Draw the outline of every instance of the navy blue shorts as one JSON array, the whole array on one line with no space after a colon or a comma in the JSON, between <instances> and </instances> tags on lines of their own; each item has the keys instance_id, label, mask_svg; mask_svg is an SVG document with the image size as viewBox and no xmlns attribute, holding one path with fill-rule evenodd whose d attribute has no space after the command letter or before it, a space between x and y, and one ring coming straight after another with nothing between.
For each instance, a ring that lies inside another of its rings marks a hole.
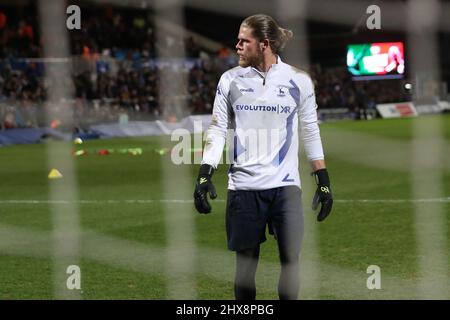
<instances>
[{"instance_id":1,"label":"navy blue shorts","mask_svg":"<svg viewBox=\"0 0 450 320\"><path fill-rule=\"evenodd\" d=\"M299 252L303 235L303 214L301 198L301 190L296 186L287 186L272 189L252 191L246 190L228 190L228 194L226 212L226 225L228 249L234 251L238 251L246 249L254 248L266 240L266 227L270 223L279 245L292 252Z\"/></svg>"}]
</instances>

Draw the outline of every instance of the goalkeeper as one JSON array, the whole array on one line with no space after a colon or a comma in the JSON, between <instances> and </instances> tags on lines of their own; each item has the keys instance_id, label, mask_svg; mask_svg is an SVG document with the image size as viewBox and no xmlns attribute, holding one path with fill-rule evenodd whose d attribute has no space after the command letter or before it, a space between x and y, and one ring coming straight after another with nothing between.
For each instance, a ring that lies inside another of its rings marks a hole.
<instances>
[{"instance_id":1,"label":"goalkeeper","mask_svg":"<svg viewBox=\"0 0 450 320\"><path fill-rule=\"evenodd\" d=\"M226 227L228 248L236 253L236 267L234 289L236 299L252 300L256 298L255 276L261 244L266 240L266 226L277 241L281 266L278 287L279 299L297 299L299 288L299 257L304 226L298 160L299 134L318 186L313 201L314 210L320 205L317 221L322 221L330 214L333 204L329 178L326 167L317 119L316 104L313 83L307 74L283 62L278 55L292 35L292 31L281 28L269 15L254 15L245 19L240 26L236 48L239 59L239 66L225 72L220 78L215 99L211 124L207 132L205 149L194 193L195 206L199 213L208 213L212 211L206 194L213 200L217 195L211 178L221 158L226 139L232 140L231 152L226 213Z\"/></svg>"}]
</instances>

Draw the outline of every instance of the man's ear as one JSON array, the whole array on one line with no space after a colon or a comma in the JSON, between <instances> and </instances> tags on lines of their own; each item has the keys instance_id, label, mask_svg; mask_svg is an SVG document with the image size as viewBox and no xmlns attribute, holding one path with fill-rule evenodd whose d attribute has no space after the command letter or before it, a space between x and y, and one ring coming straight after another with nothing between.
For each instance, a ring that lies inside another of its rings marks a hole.
<instances>
[{"instance_id":1,"label":"man's ear","mask_svg":"<svg viewBox=\"0 0 450 320\"><path fill-rule=\"evenodd\" d=\"M265 39L260 42L260 47L262 51L263 51L269 47L270 45L269 40L267 39Z\"/></svg>"}]
</instances>

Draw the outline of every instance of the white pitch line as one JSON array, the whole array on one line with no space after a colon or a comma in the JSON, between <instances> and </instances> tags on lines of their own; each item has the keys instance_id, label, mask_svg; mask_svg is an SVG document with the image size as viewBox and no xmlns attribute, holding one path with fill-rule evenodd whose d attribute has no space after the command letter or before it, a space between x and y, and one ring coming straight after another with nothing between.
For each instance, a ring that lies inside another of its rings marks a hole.
<instances>
[{"instance_id":1,"label":"white pitch line","mask_svg":"<svg viewBox=\"0 0 450 320\"><path fill-rule=\"evenodd\" d=\"M446 203L450 203L450 197L445 197L447 198L439 198L417 199L338 199L333 201L336 202L341 202L346 203L350 202L367 203L414 203L427 202Z\"/></svg>"},{"instance_id":2,"label":"white pitch line","mask_svg":"<svg viewBox=\"0 0 450 320\"><path fill-rule=\"evenodd\" d=\"M141 199L119 200L76 200L72 201L68 200L39 200L17 199L13 199L9 200L0 200L0 204L75 204L118 204L122 203L131 204L140 204L163 203L178 203L182 204L187 203L193 203L193 200L181 199ZM445 197L441 198L415 199L335 199L334 203L450 203L450 197ZM224 199L216 199L211 201L213 203L218 202L223 203L227 201Z\"/></svg>"},{"instance_id":3,"label":"white pitch line","mask_svg":"<svg viewBox=\"0 0 450 320\"><path fill-rule=\"evenodd\" d=\"M124 203L131 204L135 203L138 204L161 203L193 203L193 200L164 199L154 199L156 200L148 199L142 199L144 200L137 199L132 200L78 200L74 201L62 200L0 200L0 204L70 204L74 203L83 204L117 204ZM219 202L223 202L226 200L214 200Z\"/></svg>"}]
</instances>

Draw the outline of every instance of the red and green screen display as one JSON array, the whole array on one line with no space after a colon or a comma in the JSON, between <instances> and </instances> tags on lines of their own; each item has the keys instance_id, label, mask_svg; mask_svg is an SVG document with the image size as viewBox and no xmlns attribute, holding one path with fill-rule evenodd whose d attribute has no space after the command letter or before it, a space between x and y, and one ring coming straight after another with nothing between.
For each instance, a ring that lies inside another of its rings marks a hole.
<instances>
[{"instance_id":1,"label":"red and green screen display","mask_svg":"<svg viewBox=\"0 0 450 320\"><path fill-rule=\"evenodd\" d=\"M402 42L383 42L381 43L357 44L348 45L347 52L347 67L350 73L355 77L362 76L386 76L390 75L396 77L403 77L405 70L404 47Z\"/></svg>"}]
</instances>

